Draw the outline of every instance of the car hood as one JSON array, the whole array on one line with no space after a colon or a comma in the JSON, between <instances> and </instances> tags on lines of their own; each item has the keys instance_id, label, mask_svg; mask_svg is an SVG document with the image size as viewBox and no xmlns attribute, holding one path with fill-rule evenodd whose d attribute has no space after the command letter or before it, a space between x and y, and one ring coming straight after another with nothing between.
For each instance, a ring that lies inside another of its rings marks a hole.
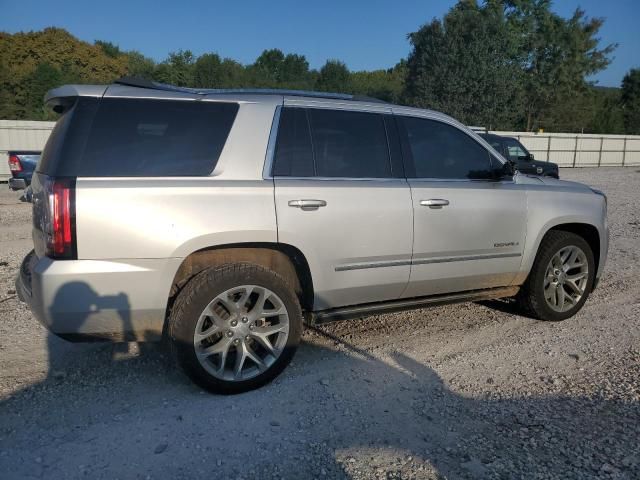
<instances>
[{"instance_id":1,"label":"car hood","mask_svg":"<svg viewBox=\"0 0 640 480\"><path fill-rule=\"evenodd\" d=\"M544 185L565 190L582 191L589 192L593 190L590 187L582 183L564 180L560 180L552 177L545 177L518 173L514 176L514 180L517 184L540 185Z\"/></svg>"}]
</instances>

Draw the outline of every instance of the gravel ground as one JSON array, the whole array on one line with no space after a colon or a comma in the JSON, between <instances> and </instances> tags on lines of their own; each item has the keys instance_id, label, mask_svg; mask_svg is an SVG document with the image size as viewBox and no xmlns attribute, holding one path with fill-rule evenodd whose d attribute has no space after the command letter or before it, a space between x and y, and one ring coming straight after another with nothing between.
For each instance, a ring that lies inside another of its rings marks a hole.
<instances>
[{"instance_id":1,"label":"gravel ground","mask_svg":"<svg viewBox=\"0 0 640 480\"><path fill-rule=\"evenodd\" d=\"M228 398L203 393L175 370L158 345L71 344L50 336L15 297L13 282L21 259L30 249L30 207L18 201L19 195L0 187L0 478L142 478L284 478L425 479L448 478L640 478L640 168L564 169L560 177L587 183L608 193L611 243L608 267L601 284L578 315L561 323L539 322L515 315L504 301L456 305L339 323L308 331L293 363L276 382L257 391Z\"/></svg>"}]
</instances>

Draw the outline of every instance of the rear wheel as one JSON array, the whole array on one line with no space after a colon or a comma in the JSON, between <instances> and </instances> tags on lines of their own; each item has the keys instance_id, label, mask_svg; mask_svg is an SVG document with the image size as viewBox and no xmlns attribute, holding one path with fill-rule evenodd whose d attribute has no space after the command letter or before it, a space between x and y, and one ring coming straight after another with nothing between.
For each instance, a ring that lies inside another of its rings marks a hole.
<instances>
[{"instance_id":1,"label":"rear wheel","mask_svg":"<svg viewBox=\"0 0 640 480\"><path fill-rule=\"evenodd\" d=\"M195 383L214 393L239 393L257 388L271 381L289 364L299 343L302 327L302 316L299 302L293 290L279 274L256 265L248 264L223 265L203 272L189 282L178 296L169 319L169 333L172 349L179 364Z\"/></svg>"},{"instance_id":2,"label":"rear wheel","mask_svg":"<svg viewBox=\"0 0 640 480\"><path fill-rule=\"evenodd\" d=\"M556 321L563 320L572 316L582 308L592 288L595 274L595 263L593 253L588 243L581 237L570 232L560 231L551 231L544 238L529 276L522 288L517 298L519 306L527 313L538 319Z\"/></svg>"}]
</instances>

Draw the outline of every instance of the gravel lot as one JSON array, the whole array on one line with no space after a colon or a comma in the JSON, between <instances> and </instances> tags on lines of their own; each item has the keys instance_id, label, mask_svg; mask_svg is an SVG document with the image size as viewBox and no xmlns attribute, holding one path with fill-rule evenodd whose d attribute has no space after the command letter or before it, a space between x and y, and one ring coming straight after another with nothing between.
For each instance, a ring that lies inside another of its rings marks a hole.
<instances>
[{"instance_id":1,"label":"gravel lot","mask_svg":"<svg viewBox=\"0 0 640 480\"><path fill-rule=\"evenodd\" d=\"M578 316L561 323L542 323L512 314L506 302L455 305L336 324L307 331L295 361L276 382L258 391L231 397L206 395L175 370L158 345L71 344L48 335L15 296L13 281L21 259L30 249L30 205L19 202L18 195L0 185L0 478L143 478L353 478L418 479L453 478L640 478L640 168L563 169L561 177L590 184L608 193L611 245L607 270L600 286Z\"/></svg>"}]
</instances>

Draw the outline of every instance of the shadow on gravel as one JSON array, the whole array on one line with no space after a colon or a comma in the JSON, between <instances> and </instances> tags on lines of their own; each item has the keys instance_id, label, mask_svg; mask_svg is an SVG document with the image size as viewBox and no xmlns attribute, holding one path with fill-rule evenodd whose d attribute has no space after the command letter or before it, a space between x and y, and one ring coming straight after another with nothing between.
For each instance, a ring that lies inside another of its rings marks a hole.
<instances>
[{"instance_id":1,"label":"shadow on gravel","mask_svg":"<svg viewBox=\"0 0 640 480\"><path fill-rule=\"evenodd\" d=\"M32 477L55 478L190 478L207 476L217 478L507 478L524 477L639 478L637 441L640 436L640 405L609 400L603 397L588 398L561 395L501 399L497 385L492 395L469 397L452 390L434 370L399 351L381 359L317 327L312 330L334 341L338 349L303 343L292 365L277 382L247 394L223 397L203 393L177 372L158 347L133 357L114 362L111 345L98 344L76 349L56 359L57 350L52 351L52 361L66 374L48 377L41 384L25 389L0 405L0 475L3 479Z\"/></svg>"}]
</instances>

